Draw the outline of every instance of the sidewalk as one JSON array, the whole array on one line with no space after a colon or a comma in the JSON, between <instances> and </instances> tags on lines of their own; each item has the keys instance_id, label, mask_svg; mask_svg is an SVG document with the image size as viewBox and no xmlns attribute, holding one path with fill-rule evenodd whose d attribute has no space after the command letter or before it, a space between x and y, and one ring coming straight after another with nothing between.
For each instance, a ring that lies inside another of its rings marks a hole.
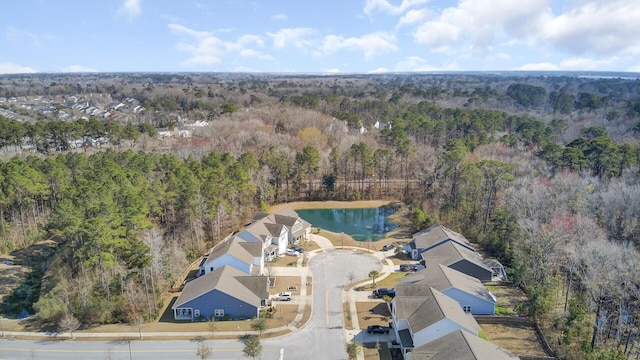
<instances>
[{"instance_id":1,"label":"sidewalk","mask_svg":"<svg viewBox=\"0 0 640 360\"><path fill-rule=\"evenodd\" d=\"M4 338L37 338L54 340L59 339L124 339L183 338L209 337L213 333L210 331L184 332L155 332L133 331L110 333L74 332L72 337L71 332L36 332L8 331L3 331ZM284 331L295 332L300 330L302 326L298 327L304 315L306 305L312 306L312 297L307 295L307 277L313 276L307 266L302 266L303 257L301 255L296 267L274 267L272 275L277 276L295 276L300 277L300 294L294 301L299 307L295 318L288 324L278 327L269 329L262 332L264 334L276 333ZM357 286L368 283L371 279L365 279L352 286L350 290L343 292L343 301L348 302L352 317L353 330L345 330L345 342L353 341L362 344L364 339L358 339L358 334L363 334L358 321L356 303L361 302L371 301L370 293L365 291L354 291ZM316 242L320 248L306 253L307 264L315 256L325 251L330 251L336 249L328 239L315 234L310 234L310 240ZM381 261L382 267L377 280L384 279L396 270L396 266L386 258L386 253L374 251L367 252ZM259 334L255 331L227 331L216 333L222 336L242 336L248 334ZM354 250L363 251L361 247L344 247L345 250ZM364 351L359 351L357 360L364 360Z\"/></svg>"}]
</instances>

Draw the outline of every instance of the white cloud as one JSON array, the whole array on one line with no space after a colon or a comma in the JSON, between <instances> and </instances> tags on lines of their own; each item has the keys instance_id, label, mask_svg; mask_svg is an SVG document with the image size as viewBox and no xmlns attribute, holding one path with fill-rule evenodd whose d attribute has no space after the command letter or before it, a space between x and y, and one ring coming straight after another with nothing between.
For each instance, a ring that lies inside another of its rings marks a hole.
<instances>
[{"instance_id":1,"label":"white cloud","mask_svg":"<svg viewBox=\"0 0 640 360\"><path fill-rule=\"evenodd\" d=\"M239 51L239 55L245 58L251 58L260 60L265 61L274 61L273 57L260 51L252 49L243 49Z\"/></svg>"},{"instance_id":2,"label":"white cloud","mask_svg":"<svg viewBox=\"0 0 640 360\"><path fill-rule=\"evenodd\" d=\"M223 59L231 54L236 54L245 58L253 58L262 60L273 61L272 57L249 46L263 47L264 41L261 37L254 35L244 35L238 38L236 42L224 41L209 32L195 30L179 24L168 24L169 29L174 33L185 37L175 47L180 51L189 53L190 57L181 64L186 66L203 65L214 65L222 63Z\"/></svg>"},{"instance_id":3,"label":"white cloud","mask_svg":"<svg viewBox=\"0 0 640 360\"><path fill-rule=\"evenodd\" d=\"M389 70L383 67L382 67L372 70L368 71L368 73L373 74L380 74L389 72Z\"/></svg>"},{"instance_id":4,"label":"white cloud","mask_svg":"<svg viewBox=\"0 0 640 360\"><path fill-rule=\"evenodd\" d=\"M422 9L415 9L409 10L405 15L401 16L397 25L396 28L403 26L410 25L421 22L429 17L431 13L428 9L424 8Z\"/></svg>"},{"instance_id":5,"label":"white cloud","mask_svg":"<svg viewBox=\"0 0 640 360\"><path fill-rule=\"evenodd\" d=\"M329 35L324 37L322 45L313 55L326 55L337 51L343 49L354 51L363 51L365 59L370 59L376 56L384 53L396 51L397 49L395 36L386 32L377 32L358 37L354 37L344 38L343 36L333 35Z\"/></svg>"},{"instance_id":6,"label":"white cloud","mask_svg":"<svg viewBox=\"0 0 640 360\"><path fill-rule=\"evenodd\" d=\"M134 17L140 15L142 10L141 9L141 0L124 0L124 1L118 12L122 15L124 15L130 17Z\"/></svg>"},{"instance_id":7,"label":"white cloud","mask_svg":"<svg viewBox=\"0 0 640 360\"><path fill-rule=\"evenodd\" d=\"M61 72L71 73L98 72L96 69L88 67L81 65L69 65L71 66L64 67Z\"/></svg>"},{"instance_id":8,"label":"white cloud","mask_svg":"<svg viewBox=\"0 0 640 360\"><path fill-rule=\"evenodd\" d=\"M8 26L6 30L6 37L8 41L13 42L29 42L33 45L40 45L40 41L37 35L24 30L19 29L12 26Z\"/></svg>"},{"instance_id":9,"label":"white cloud","mask_svg":"<svg viewBox=\"0 0 640 360\"><path fill-rule=\"evenodd\" d=\"M461 0L456 7L450 7L443 9L437 17L418 26L414 32L414 41L433 49L438 49L445 47L457 48L461 50L484 51L499 37L510 37L525 38L534 33L545 16L550 11L545 1L535 0Z\"/></svg>"},{"instance_id":10,"label":"white cloud","mask_svg":"<svg viewBox=\"0 0 640 360\"><path fill-rule=\"evenodd\" d=\"M287 15L283 14L276 14L271 16L271 19L275 21L286 21L288 19Z\"/></svg>"},{"instance_id":11,"label":"white cloud","mask_svg":"<svg viewBox=\"0 0 640 360\"><path fill-rule=\"evenodd\" d=\"M328 69L324 70L325 73L330 74L338 74L343 72L340 69L336 68L331 68L333 69Z\"/></svg>"},{"instance_id":12,"label":"white cloud","mask_svg":"<svg viewBox=\"0 0 640 360\"><path fill-rule=\"evenodd\" d=\"M564 70L583 71L587 71L605 69L616 63L619 59L616 57L601 60L586 58L570 58L562 60L560 64L560 68Z\"/></svg>"},{"instance_id":13,"label":"white cloud","mask_svg":"<svg viewBox=\"0 0 640 360\"><path fill-rule=\"evenodd\" d=\"M516 70L533 71L553 71L557 70L572 71L590 71L606 69L610 68L621 60L617 57L613 57L608 59L600 59L602 60L581 57L579 58L569 58L561 60L558 64L547 62L525 64Z\"/></svg>"},{"instance_id":14,"label":"white cloud","mask_svg":"<svg viewBox=\"0 0 640 360\"><path fill-rule=\"evenodd\" d=\"M434 71L438 70L437 68L428 64L426 60L420 57L416 56L410 56L396 64L395 71L402 72L410 72L419 71L417 72L426 71Z\"/></svg>"},{"instance_id":15,"label":"white cloud","mask_svg":"<svg viewBox=\"0 0 640 360\"><path fill-rule=\"evenodd\" d=\"M0 74L13 74L30 73L34 73L37 71L33 69L32 68L18 65L12 63L4 62L0 62Z\"/></svg>"},{"instance_id":16,"label":"white cloud","mask_svg":"<svg viewBox=\"0 0 640 360\"><path fill-rule=\"evenodd\" d=\"M514 70L529 71L553 71L561 69L555 64L554 64L547 62L543 62L539 63L532 63L526 64Z\"/></svg>"},{"instance_id":17,"label":"white cloud","mask_svg":"<svg viewBox=\"0 0 640 360\"><path fill-rule=\"evenodd\" d=\"M289 47L294 47L300 49L306 49L313 43L308 38L316 33L316 30L309 28L285 28L287 29L282 29L275 33L266 33L273 41L273 46L277 49L283 49Z\"/></svg>"},{"instance_id":18,"label":"white cloud","mask_svg":"<svg viewBox=\"0 0 640 360\"><path fill-rule=\"evenodd\" d=\"M404 12L410 8L415 6L427 3L430 0L402 0L401 5L395 6L387 0L366 0L364 10L365 14L369 15L376 10L384 12L393 15L398 15Z\"/></svg>"},{"instance_id":19,"label":"white cloud","mask_svg":"<svg viewBox=\"0 0 640 360\"><path fill-rule=\"evenodd\" d=\"M636 0L620 0L598 1L592 0L577 3L575 7L569 9L559 16L547 18L544 24L543 32L539 38L540 42L550 42L557 47L576 54L591 53L604 56L612 55L624 52L632 52L640 45L640 41L637 35L640 31L640 8Z\"/></svg>"}]
</instances>

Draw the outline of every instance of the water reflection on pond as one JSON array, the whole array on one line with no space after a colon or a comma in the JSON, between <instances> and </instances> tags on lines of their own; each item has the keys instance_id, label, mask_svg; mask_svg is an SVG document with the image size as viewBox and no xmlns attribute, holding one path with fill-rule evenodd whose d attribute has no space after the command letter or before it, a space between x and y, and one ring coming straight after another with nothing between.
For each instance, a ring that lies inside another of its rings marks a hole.
<instances>
[{"instance_id":1,"label":"water reflection on pond","mask_svg":"<svg viewBox=\"0 0 640 360\"><path fill-rule=\"evenodd\" d=\"M296 210L300 217L309 222L315 227L338 233L343 232L351 236L358 241L365 241L369 239L375 241L384 238L386 233L398 227L388 220L388 216L395 212L394 208L386 207L378 208L340 209L320 209Z\"/></svg>"}]
</instances>

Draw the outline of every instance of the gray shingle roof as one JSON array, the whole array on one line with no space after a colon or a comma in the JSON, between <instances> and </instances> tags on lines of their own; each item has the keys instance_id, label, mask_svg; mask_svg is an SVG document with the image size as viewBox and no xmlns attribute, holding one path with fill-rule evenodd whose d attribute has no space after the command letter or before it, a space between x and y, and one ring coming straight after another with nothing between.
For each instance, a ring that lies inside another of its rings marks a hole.
<instances>
[{"instance_id":1,"label":"gray shingle roof","mask_svg":"<svg viewBox=\"0 0 640 360\"><path fill-rule=\"evenodd\" d=\"M454 269L449 268L441 264L434 266L430 266L426 269L406 276L399 279L399 282L404 284L417 283L421 283L429 285L439 291L445 291L451 288L455 288L466 293L489 302L495 303L496 299L486 287L477 279Z\"/></svg>"},{"instance_id":2,"label":"gray shingle roof","mask_svg":"<svg viewBox=\"0 0 640 360\"><path fill-rule=\"evenodd\" d=\"M210 253L203 267L205 267L216 259L227 254L247 264L251 264L255 256L262 256L259 254L254 256L252 253L248 251L246 246L243 246L243 244L251 244L235 236L229 240L219 244L212 248ZM262 244L257 243L253 243L259 246ZM256 251L252 249L254 252Z\"/></svg>"},{"instance_id":3,"label":"gray shingle roof","mask_svg":"<svg viewBox=\"0 0 640 360\"><path fill-rule=\"evenodd\" d=\"M398 284L396 287L396 296L393 301L396 311L396 318L407 320L414 334L428 327L433 325L446 318L456 323L460 326L475 333L480 332L480 327L473 317L463 311L458 302L426 284Z\"/></svg>"},{"instance_id":4,"label":"gray shingle roof","mask_svg":"<svg viewBox=\"0 0 640 360\"><path fill-rule=\"evenodd\" d=\"M461 360L510 360L519 359L516 355L496 345L461 330L458 330L453 332L414 349L407 357L410 360L448 360L452 359Z\"/></svg>"},{"instance_id":5,"label":"gray shingle roof","mask_svg":"<svg viewBox=\"0 0 640 360\"><path fill-rule=\"evenodd\" d=\"M431 227L414 234L412 238L417 249L427 249L449 239L469 248L473 249L473 247L469 241L462 235L449 229L442 225L435 225Z\"/></svg>"},{"instance_id":6,"label":"gray shingle roof","mask_svg":"<svg viewBox=\"0 0 640 360\"><path fill-rule=\"evenodd\" d=\"M480 255L476 252L458 244L458 243L450 241L425 251L421 253L422 258L425 259L427 266L433 263L441 264L446 266L450 266L462 260L466 260L471 262L478 266L483 268L490 272L493 271L485 265Z\"/></svg>"},{"instance_id":7,"label":"gray shingle roof","mask_svg":"<svg viewBox=\"0 0 640 360\"><path fill-rule=\"evenodd\" d=\"M249 276L239 270L229 266L224 266L208 273L186 284L181 294L171 308L176 309L189 302L214 290L217 290L230 296L257 307L261 306L261 300L268 299L268 280L266 276Z\"/></svg>"}]
</instances>

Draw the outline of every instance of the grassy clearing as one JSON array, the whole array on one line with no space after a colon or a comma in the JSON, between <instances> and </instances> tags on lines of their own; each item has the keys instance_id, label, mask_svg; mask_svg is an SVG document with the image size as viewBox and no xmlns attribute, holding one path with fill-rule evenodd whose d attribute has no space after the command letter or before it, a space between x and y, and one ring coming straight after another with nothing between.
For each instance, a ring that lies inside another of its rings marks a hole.
<instances>
[{"instance_id":1,"label":"grassy clearing","mask_svg":"<svg viewBox=\"0 0 640 360\"><path fill-rule=\"evenodd\" d=\"M344 317L345 329L349 330L353 330L353 323L352 314L351 314L349 302L343 302L343 313Z\"/></svg>"},{"instance_id":2,"label":"grassy clearing","mask_svg":"<svg viewBox=\"0 0 640 360\"><path fill-rule=\"evenodd\" d=\"M370 302L356 302L358 321L360 329L365 329L370 325L379 325L388 326L388 324L391 320L391 315L387 304L379 301L372 301Z\"/></svg>"},{"instance_id":3,"label":"grassy clearing","mask_svg":"<svg viewBox=\"0 0 640 360\"><path fill-rule=\"evenodd\" d=\"M393 272L386 277L380 280L376 280L376 287L373 287L372 282L370 281L364 285L357 287L355 291L372 291L379 288L394 288L398 283L400 278L401 278L411 273L403 272Z\"/></svg>"},{"instance_id":4,"label":"grassy clearing","mask_svg":"<svg viewBox=\"0 0 640 360\"><path fill-rule=\"evenodd\" d=\"M301 278L294 276L276 276L275 279L275 286L269 289L270 294L274 295L281 292L288 291L292 292L293 295L300 295L301 285ZM288 289L294 286L295 290Z\"/></svg>"},{"instance_id":5,"label":"grassy clearing","mask_svg":"<svg viewBox=\"0 0 640 360\"><path fill-rule=\"evenodd\" d=\"M499 346L516 354L521 355L547 356L537 339L534 328L530 327L513 325L493 324L483 324L482 327L487 340Z\"/></svg>"}]
</instances>

